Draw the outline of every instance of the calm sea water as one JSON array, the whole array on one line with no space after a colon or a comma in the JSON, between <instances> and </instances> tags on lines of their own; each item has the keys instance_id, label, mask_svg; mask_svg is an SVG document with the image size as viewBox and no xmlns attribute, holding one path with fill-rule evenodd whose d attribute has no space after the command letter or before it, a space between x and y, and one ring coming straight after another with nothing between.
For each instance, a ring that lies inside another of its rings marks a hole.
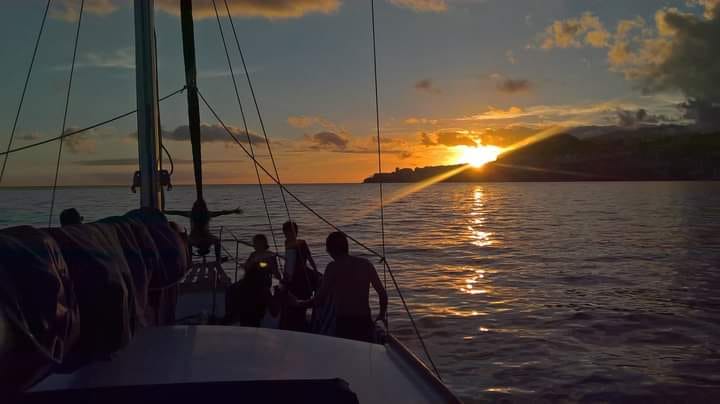
<instances>
[{"instance_id":1,"label":"calm sea water","mask_svg":"<svg viewBox=\"0 0 720 404\"><path fill-rule=\"evenodd\" d=\"M387 256L445 381L466 401L669 402L697 401L720 402L720 183L516 183L510 184L438 184L400 199L386 207ZM380 248L376 185L296 185L289 188L339 227L374 248ZM269 233L257 186L208 187L206 199L214 209L242 207L246 214L222 218L217 221L246 238L257 232ZM68 188L59 190L56 210L76 206L88 221L123 212L136 206L138 197L121 188ZM50 192L46 189L0 190L0 227L23 223L46 225ZM329 261L322 244L330 228L291 201L289 209L322 266ZM391 300L391 331L421 352L397 297ZM178 187L168 194L168 208L189 208L193 195L192 188ZM287 219L277 188L269 187L270 209L276 225ZM386 200L404 193L409 187L386 185Z\"/></svg>"}]
</instances>

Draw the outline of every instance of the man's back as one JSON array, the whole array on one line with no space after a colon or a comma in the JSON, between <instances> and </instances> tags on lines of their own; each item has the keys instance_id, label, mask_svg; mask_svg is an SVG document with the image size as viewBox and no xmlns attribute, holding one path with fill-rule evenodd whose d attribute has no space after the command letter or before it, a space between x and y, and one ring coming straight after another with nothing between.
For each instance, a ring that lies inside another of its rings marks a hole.
<instances>
[{"instance_id":1,"label":"man's back","mask_svg":"<svg viewBox=\"0 0 720 404\"><path fill-rule=\"evenodd\" d=\"M354 317L359 316L370 318L369 297L369 290L371 282L371 276L375 270L373 265L366 259L348 255L339 260L334 261L327 266L326 275L332 283L333 297L337 315L342 316Z\"/></svg>"}]
</instances>

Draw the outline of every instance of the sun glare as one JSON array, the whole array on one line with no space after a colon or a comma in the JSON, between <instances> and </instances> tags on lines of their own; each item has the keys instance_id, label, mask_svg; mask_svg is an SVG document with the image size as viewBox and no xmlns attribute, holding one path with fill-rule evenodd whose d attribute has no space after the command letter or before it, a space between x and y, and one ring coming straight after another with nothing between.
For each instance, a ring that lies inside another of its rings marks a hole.
<instances>
[{"instance_id":1,"label":"sun glare","mask_svg":"<svg viewBox=\"0 0 720 404\"><path fill-rule=\"evenodd\" d=\"M495 161L502 152L502 148L496 146L486 145L479 145L475 147L468 147L464 146L460 153L460 163L469 165L478 168L488 163Z\"/></svg>"}]
</instances>

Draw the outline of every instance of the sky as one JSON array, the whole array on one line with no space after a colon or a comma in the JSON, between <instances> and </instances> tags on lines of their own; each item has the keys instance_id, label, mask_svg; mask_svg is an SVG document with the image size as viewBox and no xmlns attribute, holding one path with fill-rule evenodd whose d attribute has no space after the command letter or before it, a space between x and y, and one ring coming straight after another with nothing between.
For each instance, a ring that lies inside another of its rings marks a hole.
<instances>
[{"instance_id":1,"label":"sky","mask_svg":"<svg viewBox=\"0 0 720 404\"><path fill-rule=\"evenodd\" d=\"M694 125L700 128L720 128L720 44L720 0L375 0L383 169L457 163L465 148L477 145L509 146L550 127L668 125ZM377 171L370 7L370 0L228 0L282 181L290 183L357 182ZM135 109L134 33L131 0L85 0L66 128L79 128ZM15 147L60 135L80 0L53 0L13 142ZM136 117L132 116L64 141L59 185L129 185L137 165ZM29 0L5 4L0 19L2 65L0 80L0 148L6 149L46 1ZM246 137L211 0L195 0L194 4L199 89L240 139ZM251 162L201 105L205 183L256 183ZM171 93L185 85L178 0L155 0L160 95ZM192 182L185 93L161 103L164 143L175 161L174 183ZM55 142L10 156L2 186L51 186L59 144ZM270 168L267 151L222 0L217 0L242 103L259 160Z\"/></svg>"}]
</instances>

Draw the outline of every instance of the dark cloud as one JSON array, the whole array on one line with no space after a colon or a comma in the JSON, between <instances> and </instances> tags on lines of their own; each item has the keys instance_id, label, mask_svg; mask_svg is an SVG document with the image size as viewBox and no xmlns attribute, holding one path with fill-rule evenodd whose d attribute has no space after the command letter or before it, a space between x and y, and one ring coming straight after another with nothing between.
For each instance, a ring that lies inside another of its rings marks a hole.
<instances>
[{"instance_id":1,"label":"dark cloud","mask_svg":"<svg viewBox=\"0 0 720 404\"><path fill-rule=\"evenodd\" d=\"M525 92L532 90L532 84L529 80L523 79L513 79L507 78L497 84L498 91L505 93L511 94Z\"/></svg>"},{"instance_id":2,"label":"dark cloud","mask_svg":"<svg viewBox=\"0 0 720 404\"><path fill-rule=\"evenodd\" d=\"M635 127L641 124L657 124L676 121L664 115L656 115L648 113L646 109L641 108L636 110L617 109L616 113L618 121L617 125L624 128Z\"/></svg>"},{"instance_id":3,"label":"dark cloud","mask_svg":"<svg viewBox=\"0 0 720 404\"><path fill-rule=\"evenodd\" d=\"M720 102L713 102L705 100L697 100L691 99L680 105L680 106L685 112L684 118L695 121L695 122L698 127L704 130L716 130L720 129Z\"/></svg>"},{"instance_id":4,"label":"dark cloud","mask_svg":"<svg viewBox=\"0 0 720 404\"><path fill-rule=\"evenodd\" d=\"M234 142L223 126L218 124L211 125L207 124L201 124L201 138L203 143L227 143ZM190 137L189 129L188 125L182 125L171 131L163 131L163 139L171 141L189 141ZM247 135L245 131L239 128L228 126L228 128L237 138L240 142L247 143ZM251 132L250 137L253 143L265 142L264 137L259 136Z\"/></svg>"},{"instance_id":5,"label":"dark cloud","mask_svg":"<svg viewBox=\"0 0 720 404\"><path fill-rule=\"evenodd\" d=\"M88 131L69 136L62 139L65 149L72 154L88 153L87 154L95 153L96 149L96 141L92 136L97 133L93 130ZM65 133L69 133L77 131L79 128L72 127L66 129Z\"/></svg>"},{"instance_id":6,"label":"dark cloud","mask_svg":"<svg viewBox=\"0 0 720 404\"><path fill-rule=\"evenodd\" d=\"M416 90L433 94L440 94L441 90L435 87L433 82L432 80L428 78L429 79L423 79L416 82L414 86Z\"/></svg>"},{"instance_id":7,"label":"dark cloud","mask_svg":"<svg viewBox=\"0 0 720 404\"><path fill-rule=\"evenodd\" d=\"M421 133L421 144L428 146L445 146L449 147L458 146L476 146L476 142L474 138L468 134L460 131L443 131L432 134Z\"/></svg>"},{"instance_id":8,"label":"dark cloud","mask_svg":"<svg viewBox=\"0 0 720 404\"><path fill-rule=\"evenodd\" d=\"M321 148L328 148L345 149L350 141L348 136L340 134L334 132L324 131L326 132L321 132L310 135L305 135L305 137L312 145L312 147Z\"/></svg>"},{"instance_id":9,"label":"dark cloud","mask_svg":"<svg viewBox=\"0 0 720 404\"><path fill-rule=\"evenodd\" d=\"M80 166L103 167L130 166L136 167L138 166L138 162L137 158L118 158L116 159L100 159L76 161L72 163ZM243 162L240 160L203 160L203 165L212 164L230 164ZM192 164L192 160L186 159L173 159L174 164L179 165ZM166 161L165 166L169 165Z\"/></svg>"},{"instance_id":10,"label":"dark cloud","mask_svg":"<svg viewBox=\"0 0 720 404\"><path fill-rule=\"evenodd\" d=\"M29 133L19 137L20 140L29 141L35 141L40 139L40 137L38 134L34 133Z\"/></svg>"}]
</instances>

